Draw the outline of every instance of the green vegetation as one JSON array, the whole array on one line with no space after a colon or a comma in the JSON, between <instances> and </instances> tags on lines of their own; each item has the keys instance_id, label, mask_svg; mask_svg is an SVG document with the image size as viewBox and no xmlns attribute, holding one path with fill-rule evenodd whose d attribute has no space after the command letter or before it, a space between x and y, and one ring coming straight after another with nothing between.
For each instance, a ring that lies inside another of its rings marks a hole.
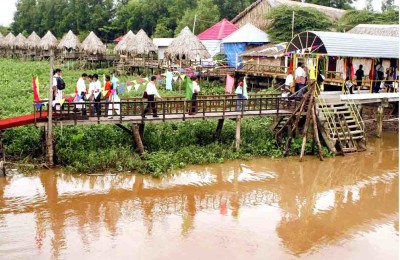
<instances>
[{"instance_id":1,"label":"green vegetation","mask_svg":"<svg viewBox=\"0 0 400 260\"><path fill-rule=\"evenodd\" d=\"M399 18L399 11L393 7L385 7L386 11L381 13L365 10L348 10L338 21L333 23L327 15L314 8L282 5L272 9L266 16L266 19L270 19L271 21L267 31L271 40L276 43L292 40L292 14L295 13L294 34L295 35L301 32L310 30L323 31L347 31L359 24L398 24Z\"/></svg>"},{"instance_id":2,"label":"green vegetation","mask_svg":"<svg viewBox=\"0 0 400 260\"><path fill-rule=\"evenodd\" d=\"M332 27L332 23L328 16L314 8L307 8L295 6L282 5L272 9L270 13L267 14L266 18L271 20L270 26L268 27L267 32L271 40L276 43L281 42L289 42L292 38L292 19L288 19L292 16L293 12L295 12L294 35L307 30L319 30L321 31L328 30Z\"/></svg>"},{"instance_id":3,"label":"green vegetation","mask_svg":"<svg viewBox=\"0 0 400 260\"><path fill-rule=\"evenodd\" d=\"M144 160L139 159L132 144L132 136L112 125L74 126L55 127L55 134L57 162L70 170L82 172L112 170L130 170L134 172L151 173L156 176L175 168L183 167L189 164L217 163L228 159L247 158L258 156L265 156L278 157L282 155L282 150L276 146L273 134L268 128L271 123L271 118L259 118L245 119L242 123L242 139L241 150L234 151L235 123L229 119L225 122L220 142L216 142L214 135L217 121L197 121L180 123L146 124L144 139L145 149ZM33 112L33 96L31 84L32 74L38 75L40 80L40 98L47 98L48 72L48 62L24 62L15 60L3 59L0 62L0 70L3 76L0 87L0 95L2 99L0 106L0 115L1 119ZM7 156L16 161L31 163L43 163L45 152L41 144L41 131L33 126L25 126L6 130L4 143ZM65 81L67 85L65 93L73 93L76 81L83 71L62 68ZM212 94L221 94L225 91L223 86L215 82L208 83L204 80L201 84L203 93ZM124 92L120 95L124 97L142 96L144 85L137 91ZM299 153L300 145L295 144L300 141L294 141L292 155ZM170 92L160 89L161 95L180 95L176 91ZM120 78L121 82L132 81L137 77ZM99 75L111 73L105 69L96 71ZM311 144L307 144L306 152L311 154ZM91 74L95 71L86 71ZM328 150L323 150L326 155Z\"/></svg>"},{"instance_id":4,"label":"green vegetation","mask_svg":"<svg viewBox=\"0 0 400 260\"><path fill-rule=\"evenodd\" d=\"M256 0L244 0L232 2L231 0L120 0L46 0L18 0L17 8L11 28L14 33L22 32L28 34L35 30L42 37L49 29L58 37L71 30L78 35L87 35L88 32L93 31L104 41L109 42L130 30L136 32L143 28L150 36L163 37L172 37L179 32L181 28L189 25L192 29L194 16L197 14L196 33L211 26L215 22L223 18L231 19Z\"/></svg>"},{"instance_id":5,"label":"green vegetation","mask_svg":"<svg viewBox=\"0 0 400 260\"><path fill-rule=\"evenodd\" d=\"M340 31L347 31L353 28L359 24L398 24L399 20L399 11L394 9L390 9L385 12L381 13L374 12L366 10L355 10L349 11L341 17L341 19L337 22L336 29Z\"/></svg>"}]
</instances>

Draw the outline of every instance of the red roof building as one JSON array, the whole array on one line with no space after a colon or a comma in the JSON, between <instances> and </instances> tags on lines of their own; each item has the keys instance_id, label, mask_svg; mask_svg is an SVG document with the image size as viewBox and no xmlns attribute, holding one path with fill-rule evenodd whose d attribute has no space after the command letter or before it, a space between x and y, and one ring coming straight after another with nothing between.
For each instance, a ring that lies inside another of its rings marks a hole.
<instances>
[{"instance_id":1,"label":"red roof building","mask_svg":"<svg viewBox=\"0 0 400 260\"><path fill-rule=\"evenodd\" d=\"M219 22L206 30L199 34L198 37L201 40L221 40L234 32L239 29L236 25L233 24L225 18Z\"/></svg>"}]
</instances>

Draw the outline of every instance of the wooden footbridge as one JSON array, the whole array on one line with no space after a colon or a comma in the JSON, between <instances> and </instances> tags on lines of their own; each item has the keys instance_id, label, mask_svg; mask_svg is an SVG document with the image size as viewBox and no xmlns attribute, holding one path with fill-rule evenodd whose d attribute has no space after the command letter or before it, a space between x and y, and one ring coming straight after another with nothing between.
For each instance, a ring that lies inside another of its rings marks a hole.
<instances>
[{"instance_id":1,"label":"wooden footbridge","mask_svg":"<svg viewBox=\"0 0 400 260\"><path fill-rule=\"evenodd\" d=\"M240 130L241 118L249 117L268 116L279 116L290 115L299 102L298 98L290 101L276 94L251 94L248 99L237 99L235 95L226 95L198 96L196 104L196 113L192 113L193 102L182 97L166 97L152 102L148 102L142 98L135 98L123 99L119 102L66 102L61 105L57 102L53 108L52 119L52 126L81 125L108 124L114 124L121 128L132 135L140 155L144 152L143 139L145 123L179 122L193 120L218 120L218 125L216 131L216 136L219 140L225 119L236 120L236 142L235 147L240 148ZM43 133L48 132L49 121L48 100L44 100L33 104L34 114L0 120L0 131L19 126L31 124L42 128ZM144 115L145 107L155 105L157 116L150 110L148 115ZM125 126L131 125L130 129ZM47 147L48 151L53 149ZM43 135L48 137L48 133Z\"/></svg>"}]
</instances>

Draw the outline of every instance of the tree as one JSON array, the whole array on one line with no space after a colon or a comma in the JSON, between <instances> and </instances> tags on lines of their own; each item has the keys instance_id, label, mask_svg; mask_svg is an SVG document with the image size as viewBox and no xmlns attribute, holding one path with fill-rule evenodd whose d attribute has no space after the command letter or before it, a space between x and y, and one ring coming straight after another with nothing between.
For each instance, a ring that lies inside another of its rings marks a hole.
<instances>
[{"instance_id":1,"label":"tree","mask_svg":"<svg viewBox=\"0 0 400 260\"><path fill-rule=\"evenodd\" d=\"M381 8L382 12L385 12L395 8L394 0L382 0L382 4Z\"/></svg>"},{"instance_id":2,"label":"tree","mask_svg":"<svg viewBox=\"0 0 400 260\"><path fill-rule=\"evenodd\" d=\"M4 36L8 34L10 32L10 28L9 27L1 26L0 24L0 33Z\"/></svg>"},{"instance_id":3,"label":"tree","mask_svg":"<svg viewBox=\"0 0 400 260\"><path fill-rule=\"evenodd\" d=\"M195 15L196 17L196 24L194 33L197 34L203 31L218 22L220 18L219 10L217 5L213 4L213 0L198 0L196 9L187 9L184 14L182 18L179 22L177 27L175 31L175 35L178 35L184 27L188 26L191 28L193 27Z\"/></svg>"},{"instance_id":4,"label":"tree","mask_svg":"<svg viewBox=\"0 0 400 260\"><path fill-rule=\"evenodd\" d=\"M342 9L350 9L352 8L351 5L354 1L355 0L305 0L306 3L311 3L319 5L327 6Z\"/></svg>"},{"instance_id":5,"label":"tree","mask_svg":"<svg viewBox=\"0 0 400 260\"><path fill-rule=\"evenodd\" d=\"M330 30L332 26L332 23L328 17L328 16L314 8L309 8L294 6L282 5L272 9L268 14L266 18L270 20L270 23L267 29L267 32L271 41L276 43L281 42L286 42L292 40L292 20L288 17L292 17L293 11L295 14L295 18L293 31L294 35L307 30L321 30L323 31Z\"/></svg>"},{"instance_id":6,"label":"tree","mask_svg":"<svg viewBox=\"0 0 400 260\"><path fill-rule=\"evenodd\" d=\"M347 31L353 28L359 24L398 24L399 15L399 11L397 11L392 9L384 13L373 12L366 10L354 10L346 12L338 21L336 27L337 31Z\"/></svg>"},{"instance_id":7,"label":"tree","mask_svg":"<svg viewBox=\"0 0 400 260\"><path fill-rule=\"evenodd\" d=\"M366 5L365 9L371 12L373 11L372 0L366 0Z\"/></svg>"},{"instance_id":8,"label":"tree","mask_svg":"<svg viewBox=\"0 0 400 260\"><path fill-rule=\"evenodd\" d=\"M157 23L153 37L166 38L174 37L173 36L173 31L171 28L171 22L168 18L164 17L163 17L159 19Z\"/></svg>"}]
</instances>

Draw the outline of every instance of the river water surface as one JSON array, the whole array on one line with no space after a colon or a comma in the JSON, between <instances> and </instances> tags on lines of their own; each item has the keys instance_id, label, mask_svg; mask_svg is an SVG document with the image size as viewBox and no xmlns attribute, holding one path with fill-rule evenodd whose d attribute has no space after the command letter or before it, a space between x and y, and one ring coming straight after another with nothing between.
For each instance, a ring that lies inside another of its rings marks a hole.
<instances>
[{"instance_id":1,"label":"river water surface","mask_svg":"<svg viewBox=\"0 0 400 260\"><path fill-rule=\"evenodd\" d=\"M321 163L314 157L308 157L301 163L296 159L259 159L185 168L158 179L140 175L74 175L45 171L28 175L15 175L0 179L0 259L227 259L399 259L398 189L398 135L388 134L381 139L370 140L366 152L330 158Z\"/></svg>"}]
</instances>

